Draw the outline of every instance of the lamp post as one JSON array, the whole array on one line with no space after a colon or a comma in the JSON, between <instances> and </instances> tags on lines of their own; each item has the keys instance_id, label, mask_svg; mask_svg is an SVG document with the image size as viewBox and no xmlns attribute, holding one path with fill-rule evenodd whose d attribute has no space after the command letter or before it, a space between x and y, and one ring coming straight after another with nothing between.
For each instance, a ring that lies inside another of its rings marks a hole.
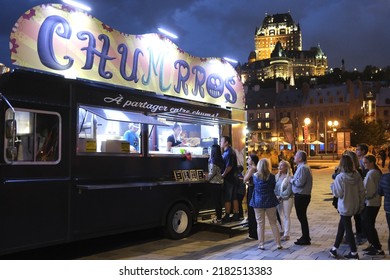
<instances>
[{"instance_id":1,"label":"lamp post","mask_svg":"<svg viewBox=\"0 0 390 280\"><path fill-rule=\"evenodd\" d=\"M304 137L305 149L307 153L308 156L310 156L310 153L308 143L309 133L308 126L310 125L311 121L311 119L307 117L304 120Z\"/></svg>"},{"instance_id":2,"label":"lamp post","mask_svg":"<svg viewBox=\"0 0 390 280\"><path fill-rule=\"evenodd\" d=\"M337 120L331 121L330 119L327 124L330 129L332 145L332 159L334 162L335 152L335 142L336 142L334 138L334 134L337 130L339 123Z\"/></svg>"}]
</instances>

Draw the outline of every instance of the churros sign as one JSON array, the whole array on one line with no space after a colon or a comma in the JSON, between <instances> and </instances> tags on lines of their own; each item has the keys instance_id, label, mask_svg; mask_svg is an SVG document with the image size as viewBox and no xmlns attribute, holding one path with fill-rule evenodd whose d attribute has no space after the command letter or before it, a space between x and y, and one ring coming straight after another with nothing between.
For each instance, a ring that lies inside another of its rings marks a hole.
<instances>
[{"instance_id":1,"label":"churros sign","mask_svg":"<svg viewBox=\"0 0 390 280\"><path fill-rule=\"evenodd\" d=\"M21 16L13 28L10 39L11 60L14 65L46 71L62 75L69 78L78 78L111 84L124 87L133 88L170 96L240 109L244 109L244 89L237 73L231 65L222 58L202 58L189 55L164 36L157 34L129 35L115 30L85 12L61 4L46 4L34 7Z\"/></svg>"}]
</instances>

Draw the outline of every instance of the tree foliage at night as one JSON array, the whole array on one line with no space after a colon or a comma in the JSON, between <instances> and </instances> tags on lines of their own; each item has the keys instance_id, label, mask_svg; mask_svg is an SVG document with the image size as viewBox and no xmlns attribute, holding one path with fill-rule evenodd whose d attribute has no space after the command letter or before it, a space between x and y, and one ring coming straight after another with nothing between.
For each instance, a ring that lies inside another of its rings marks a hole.
<instances>
[{"instance_id":1,"label":"tree foliage at night","mask_svg":"<svg viewBox=\"0 0 390 280\"><path fill-rule=\"evenodd\" d=\"M351 130L351 146L355 146L360 143L366 143L369 145L379 146L385 144L387 140L385 136L385 129L380 121L376 122L366 123L363 120L363 115L355 115L349 122L348 126Z\"/></svg>"}]
</instances>

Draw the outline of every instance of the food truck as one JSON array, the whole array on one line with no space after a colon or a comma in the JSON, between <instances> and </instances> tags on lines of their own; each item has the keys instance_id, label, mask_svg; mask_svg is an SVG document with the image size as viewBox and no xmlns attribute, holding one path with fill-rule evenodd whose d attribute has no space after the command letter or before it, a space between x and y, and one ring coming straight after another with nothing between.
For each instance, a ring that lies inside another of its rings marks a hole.
<instances>
[{"instance_id":1,"label":"food truck","mask_svg":"<svg viewBox=\"0 0 390 280\"><path fill-rule=\"evenodd\" d=\"M46 4L34 7L20 17L11 32L10 43L12 70L0 76L0 130L3 147L0 151L0 255L13 252L107 235L162 226L170 238L179 239L187 236L202 211L213 208L212 185L207 181L208 163L208 148L219 140L222 135L232 136L234 148L242 149L245 144L244 90L236 71L222 58L200 58L189 55L165 37L158 34L128 35L117 31L85 12L59 4ZM181 133L177 137L181 144L168 149L167 140L173 133L173 125L181 125ZM129 141L124 135L131 127L134 139Z\"/></svg>"}]
</instances>

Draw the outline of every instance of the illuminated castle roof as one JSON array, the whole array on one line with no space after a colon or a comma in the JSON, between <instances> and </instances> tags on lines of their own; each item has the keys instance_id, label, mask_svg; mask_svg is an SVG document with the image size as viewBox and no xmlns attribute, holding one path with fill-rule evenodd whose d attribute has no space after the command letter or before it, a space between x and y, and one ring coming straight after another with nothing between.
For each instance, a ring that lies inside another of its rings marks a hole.
<instances>
[{"instance_id":1,"label":"illuminated castle roof","mask_svg":"<svg viewBox=\"0 0 390 280\"><path fill-rule=\"evenodd\" d=\"M259 36L266 36L270 35L269 32L271 30L284 27L293 30L297 31L300 30L299 24L295 24L295 23L292 18L290 13L282 13L284 14L266 15L265 17L261 26L261 27L256 30L256 35Z\"/></svg>"}]
</instances>

